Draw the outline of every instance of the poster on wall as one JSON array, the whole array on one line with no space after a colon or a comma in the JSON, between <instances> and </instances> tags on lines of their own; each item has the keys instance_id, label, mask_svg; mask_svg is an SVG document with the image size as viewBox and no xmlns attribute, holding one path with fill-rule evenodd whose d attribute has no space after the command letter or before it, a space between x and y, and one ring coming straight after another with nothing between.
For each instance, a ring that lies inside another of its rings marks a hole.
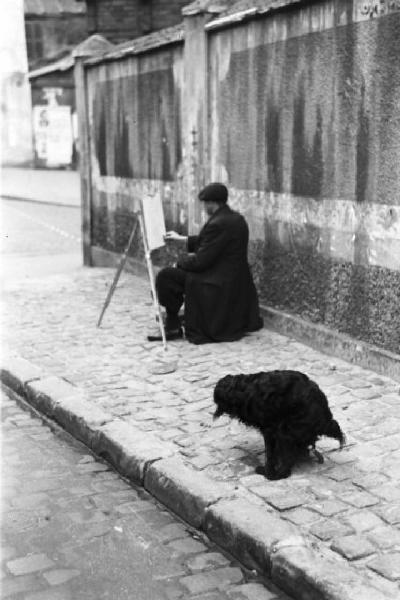
<instances>
[{"instance_id":1,"label":"poster on wall","mask_svg":"<svg viewBox=\"0 0 400 600\"><path fill-rule=\"evenodd\" d=\"M72 164L73 146L73 134L71 110L70 106L49 106L41 105L33 107L33 124L36 156L39 160L44 162L47 167L68 166Z\"/></svg>"}]
</instances>

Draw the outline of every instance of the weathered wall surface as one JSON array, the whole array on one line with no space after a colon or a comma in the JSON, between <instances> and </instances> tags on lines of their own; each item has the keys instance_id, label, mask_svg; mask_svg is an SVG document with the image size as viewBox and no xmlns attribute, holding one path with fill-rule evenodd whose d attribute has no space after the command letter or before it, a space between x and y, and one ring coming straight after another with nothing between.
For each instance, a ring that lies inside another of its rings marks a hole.
<instances>
[{"instance_id":1,"label":"weathered wall surface","mask_svg":"<svg viewBox=\"0 0 400 600\"><path fill-rule=\"evenodd\" d=\"M231 186L233 203L248 217L252 236L251 254L263 303L396 352L400 349L400 120L400 11L369 20L349 2L325 2L228 29L211 31L209 53L212 70L210 92L211 115L210 134L212 179L225 179Z\"/></svg>"},{"instance_id":2,"label":"weathered wall surface","mask_svg":"<svg viewBox=\"0 0 400 600\"><path fill-rule=\"evenodd\" d=\"M89 106L91 137L92 191L92 245L116 252L121 252L126 244L134 219L133 213L139 209L141 198L148 194L161 194L168 227L186 227L186 217L181 204L182 198L177 177L182 158L181 140L182 48L180 44L160 50L94 66L88 70Z\"/></svg>"}]
</instances>

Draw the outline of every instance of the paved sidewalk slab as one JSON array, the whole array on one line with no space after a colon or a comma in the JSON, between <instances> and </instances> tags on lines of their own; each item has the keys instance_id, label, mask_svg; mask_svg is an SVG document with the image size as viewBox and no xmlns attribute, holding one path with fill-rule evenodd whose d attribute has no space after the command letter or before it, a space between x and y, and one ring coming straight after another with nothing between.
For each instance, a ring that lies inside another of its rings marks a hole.
<instances>
[{"instance_id":1,"label":"paved sidewalk slab","mask_svg":"<svg viewBox=\"0 0 400 600\"><path fill-rule=\"evenodd\" d=\"M40 289L26 283L12 287L2 315L4 339L10 350L40 369L40 382L19 381L8 365L2 369L10 381L27 390L50 384L48 378L57 378L75 387L77 392L64 398L65 412L79 414L80 423L91 423L78 431L97 452L104 453L119 470L127 468L131 477L141 481L172 508L188 520L197 518L197 525L250 567L265 571L288 592L296 591L296 597L341 600L395 598L399 596L399 548L400 504L399 467L400 447L399 382L322 354L284 336L264 329L235 343L195 346L183 341L171 342L167 355L177 360L177 371L166 375L152 375L152 365L162 357L162 350L146 341L146 332L152 322L150 296L147 281L125 273L99 330L95 327L113 271L98 269L44 280ZM323 440L317 445L326 458L323 465L310 461L298 465L290 479L271 483L253 472L263 459L263 444L261 435L225 418L212 422L212 390L218 378L228 373L253 372L277 368L301 369L318 382L327 394L333 412L348 437L348 445L340 452L334 440ZM54 390L54 419L60 402ZM63 420L64 427L73 427L74 418ZM90 422L90 407L100 416ZM210 496L201 493L202 481ZM188 505L200 506L190 514ZM277 532L271 537L271 523ZM126 428L123 437L118 427Z\"/></svg>"}]
</instances>

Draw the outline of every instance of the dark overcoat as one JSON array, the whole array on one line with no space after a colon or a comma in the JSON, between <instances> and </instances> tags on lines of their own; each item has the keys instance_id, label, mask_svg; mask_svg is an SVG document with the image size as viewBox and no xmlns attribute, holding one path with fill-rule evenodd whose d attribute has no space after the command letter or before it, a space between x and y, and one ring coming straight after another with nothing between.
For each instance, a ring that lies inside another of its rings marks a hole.
<instances>
[{"instance_id":1,"label":"dark overcoat","mask_svg":"<svg viewBox=\"0 0 400 600\"><path fill-rule=\"evenodd\" d=\"M244 218L227 205L223 205L209 219L197 236L188 236L188 250L190 254L180 259L177 266L187 272L185 287L185 335L190 342L198 344L212 342L232 341L240 339L246 332L258 330L263 324L260 316L257 292L254 284L247 257L249 234L248 226Z\"/></svg>"}]
</instances>

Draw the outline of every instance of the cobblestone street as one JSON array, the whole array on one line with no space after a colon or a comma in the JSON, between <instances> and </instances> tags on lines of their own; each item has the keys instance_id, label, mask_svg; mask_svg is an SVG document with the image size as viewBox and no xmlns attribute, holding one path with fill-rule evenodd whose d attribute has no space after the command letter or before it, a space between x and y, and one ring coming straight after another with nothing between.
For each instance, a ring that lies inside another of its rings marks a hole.
<instances>
[{"instance_id":1,"label":"cobblestone street","mask_svg":"<svg viewBox=\"0 0 400 600\"><path fill-rule=\"evenodd\" d=\"M399 462L400 452L399 383L338 359L321 354L293 340L265 329L234 343L195 346L181 340L169 344L168 356L178 361L176 371L166 375L154 375L151 371L162 355L160 346L146 342L146 331L152 326L151 305L147 280L125 273L99 330L95 326L113 274L112 270L94 269L23 283L14 283L6 292L3 314L4 338L10 349L43 369L45 373L61 377L84 389L90 403L125 421L170 443L194 472L201 472L217 482L227 482L235 495L291 524L296 532L329 550L363 574L366 586L375 585L384 593L397 595L400 576L400 477ZM263 441L259 434L225 418L213 423L212 389L218 378L228 373L250 372L280 368L301 369L317 382L327 394L334 415L347 435L348 445L340 452L334 440L322 440L317 446L325 456L324 465L311 461L299 465L289 479L271 483L253 472L263 459Z\"/></svg>"},{"instance_id":2,"label":"cobblestone street","mask_svg":"<svg viewBox=\"0 0 400 600\"><path fill-rule=\"evenodd\" d=\"M128 484L105 464L94 459L86 448L56 428L55 432L39 418L32 415L15 401L14 396L5 393L2 404L3 437L2 510L2 584L1 597L19 600L50 600L119 599L156 600L186 598L210 600L285 600L286 596L271 588L267 589L258 581L192 529L175 518L140 488Z\"/></svg>"}]
</instances>

